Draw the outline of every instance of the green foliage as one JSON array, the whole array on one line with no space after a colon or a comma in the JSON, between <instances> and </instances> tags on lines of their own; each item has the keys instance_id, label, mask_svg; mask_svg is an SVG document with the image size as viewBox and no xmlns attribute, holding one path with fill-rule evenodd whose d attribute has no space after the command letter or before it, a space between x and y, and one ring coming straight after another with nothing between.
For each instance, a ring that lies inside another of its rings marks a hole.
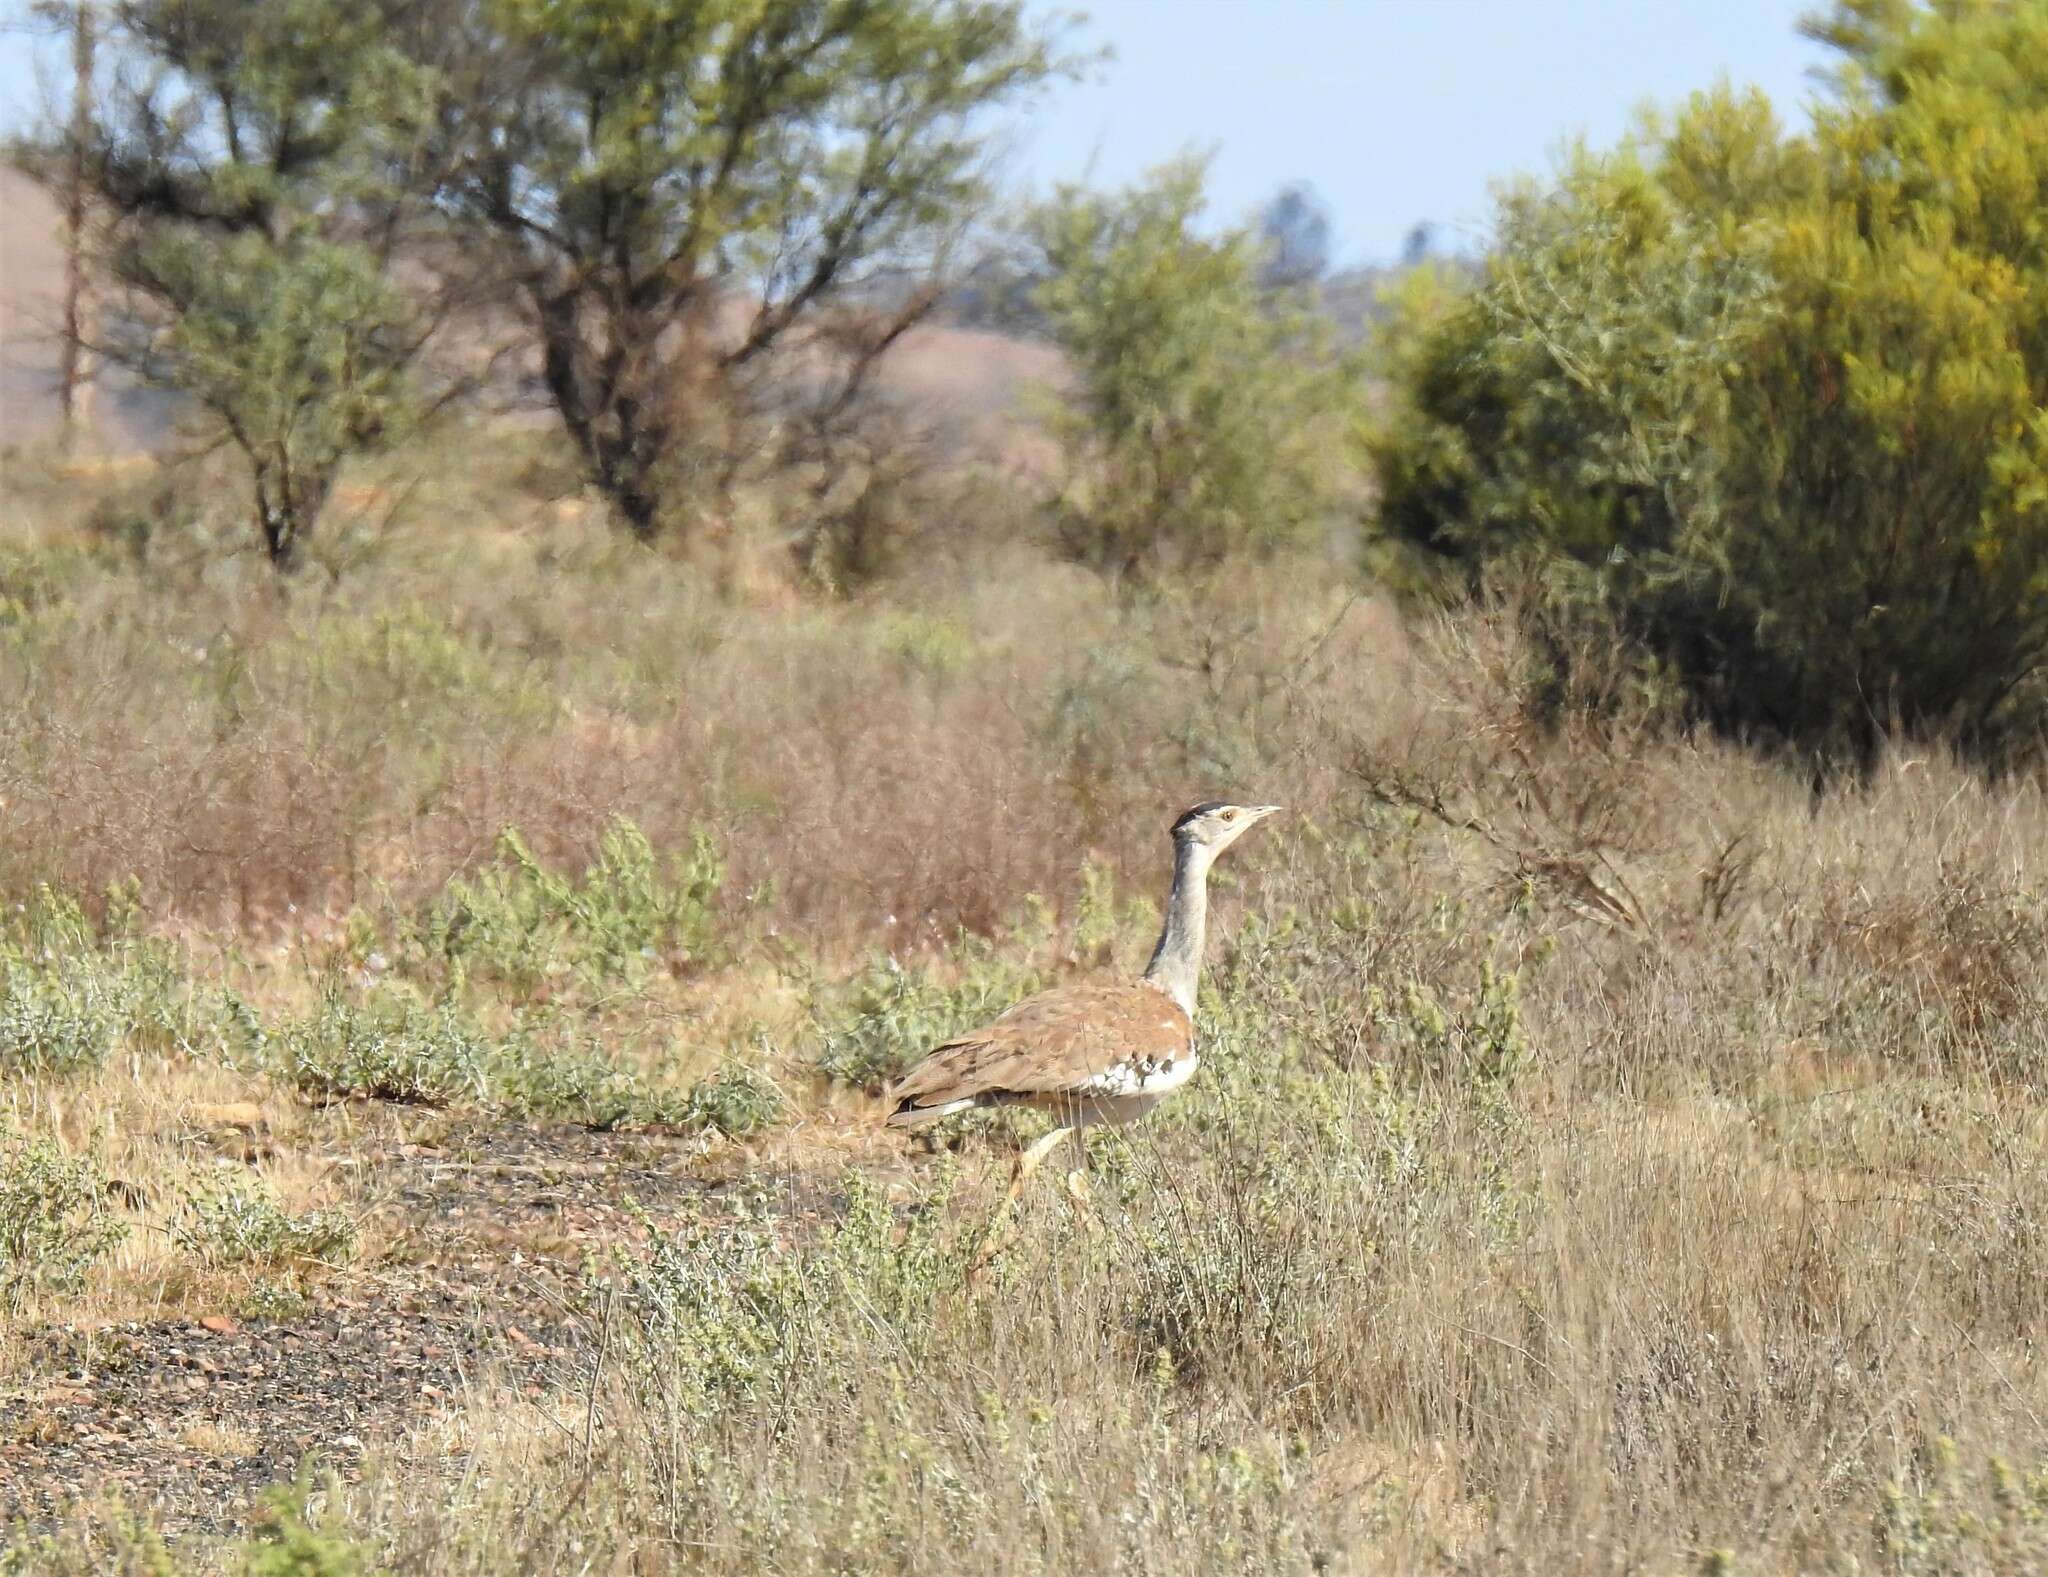
<instances>
[{"instance_id":1,"label":"green foliage","mask_svg":"<svg viewBox=\"0 0 2048 1577\"><path fill-rule=\"evenodd\" d=\"M415 342L423 333L416 305L388 278L383 262L357 245L326 241L309 227L279 239L254 231L222 237L199 229L164 229L139 236L119 261L120 276L169 308L169 326L122 358L152 381L183 392L217 420L247 457L259 527L272 560L289 566L323 508L335 477L346 458L381 447L406 430L421 414L410 379Z\"/></svg>"},{"instance_id":2,"label":"green foliage","mask_svg":"<svg viewBox=\"0 0 2048 1577\"><path fill-rule=\"evenodd\" d=\"M96 261L136 310L114 314L105 352L150 382L186 394L240 453L250 474L256 521L273 562L292 563L346 458L395 437L419 414L411 375L433 326L433 313L392 279L393 259L414 234L408 219L423 188L418 154L431 123L435 81L399 44L391 8L369 0L148 0L116 9L109 45L131 69L82 148L59 135L21 155L32 174L55 187L80 167L108 221Z\"/></svg>"},{"instance_id":3,"label":"green foliage","mask_svg":"<svg viewBox=\"0 0 2048 1577\"><path fill-rule=\"evenodd\" d=\"M874 1360L913 1366L933 1336L932 1314L939 1295L963 1277L967 1261L941 1235L943 1199L930 1204L900 1230L882 1195L857 1174L849 1174L846 1213L817 1244L792 1253L768 1223L746 1220L653 1233L645 1259L631 1266L622 1288L625 1311L643 1340L641 1380L698 1418L731 1417L786 1404L795 1389L820 1382L840 1387Z\"/></svg>"},{"instance_id":4,"label":"green foliage","mask_svg":"<svg viewBox=\"0 0 2048 1577\"><path fill-rule=\"evenodd\" d=\"M1889 728L1947 729L1986 749L2030 731L2042 697L2036 675L2048 634L2048 304L2048 270L2033 239L2048 150L2048 13L2036 6L1856 5L1821 29L1850 51L1811 134L1786 136L1760 94L1706 93L1613 154L1576 153L1550 190L1525 184L1502 200L1497 249L1471 291L1413 285L1384 347L1397 396L1373 439L1387 533L1470 564L1530 552L1573 572L1554 581L1568 596L1609 603L1675 665L1704 715L1724 726L1863 756Z\"/></svg>"},{"instance_id":5,"label":"green foliage","mask_svg":"<svg viewBox=\"0 0 2048 1577\"><path fill-rule=\"evenodd\" d=\"M493 727L509 733L544 727L559 711L560 699L519 665L508 663L452 622L445 611L411 603L358 616L334 616L322 621L306 653L304 680L287 668L284 683L307 682L325 696L343 696L384 736L400 725L418 730L447 729L458 719L489 718ZM247 689L250 677L245 668L228 679ZM230 701L238 710L239 694Z\"/></svg>"},{"instance_id":6,"label":"green foliage","mask_svg":"<svg viewBox=\"0 0 2048 1577\"><path fill-rule=\"evenodd\" d=\"M934 1045L951 1035L986 1022L1039 984L1034 972L1003 960L993 948L963 938L957 980L947 984L926 964L907 967L892 956L871 963L844 985L812 994L806 1006L817 1040L816 1065L828 1078L877 1094Z\"/></svg>"},{"instance_id":7,"label":"green foliage","mask_svg":"<svg viewBox=\"0 0 2048 1577\"><path fill-rule=\"evenodd\" d=\"M358 993L330 981L315 1012L266 1041L281 1075L306 1095L322 1099L372 1099L432 1106L467 1105L518 1117L567 1122L602 1131L628 1126L713 1131L735 1139L750 1137L779 1121L782 1099L763 1075L735 1063L685 1088L634 1069L591 1040L563 1042L548 1018L517 1022L503 1038L491 1036L452 1000L429 1006L408 988L385 986ZM201 1213L209 1219L250 1202L236 1199Z\"/></svg>"},{"instance_id":8,"label":"green foliage","mask_svg":"<svg viewBox=\"0 0 2048 1577\"><path fill-rule=\"evenodd\" d=\"M65 1526L59 1533L30 1536L21 1520L14 1523L5 1546L0 1546L0 1577L150 1577L188 1577L190 1569L178 1561L147 1513L133 1512L116 1495L98 1508L90 1524Z\"/></svg>"},{"instance_id":9,"label":"green foliage","mask_svg":"<svg viewBox=\"0 0 2048 1577\"><path fill-rule=\"evenodd\" d=\"M1260 242L1243 229L1210 238L1195 229L1204 204L1204 165L1183 160L1123 194L1098 195L1070 187L1033 217L1033 235L1045 254L1047 276L1036 298L1074 374L1071 398L1052 406L1051 423L1074 461L1056 504L1064 545L1084 562L1123 574L1142 572L1163 558L1196 565L1302 538L1328 513L1348 460L1345 412L1356 395L1354 366L1332 352L1308 314L1262 290Z\"/></svg>"},{"instance_id":10,"label":"green foliage","mask_svg":"<svg viewBox=\"0 0 2048 1577\"><path fill-rule=\"evenodd\" d=\"M1873 1530L1889 1571L1906 1574L2020 1570L2038 1566L2048 1558L2048 1470L2038 1465L2023 1471L1999 1456L1967 1465L1953 1441L1942 1437L1918 1454L1912 1474L1886 1488Z\"/></svg>"},{"instance_id":11,"label":"green foliage","mask_svg":"<svg viewBox=\"0 0 2048 1577\"><path fill-rule=\"evenodd\" d=\"M192 1031L189 993L164 948L119 935L105 941L79 905L42 888L0 935L0 1071L59 1074L97 1067L121 1045L184 1045Z\"/></svg>"},{"instance_id":12,"label":"green foliage","mask_svg":"<svg viewBox=\"0 0 2048 1577\"><path fill-rule=\"evenodd\" d=\"M1382 1015L1396 1044L1422 1068L1479 1090L1497 1090L1513 1082L1533 1064L1533 1054L1520 1025L1518 976L1498 972L1490 962L1483 963L1478 987L1468 1003L1455 1003L1447 1008L1436 991L1416 981L1407 983L1400 1012Z\"/></svg>"},{"instance_id":13,"label":"green foliage","mask_svg":"<svg viewBox=\"0 0 2048 1577\"><path fill-rule=\"evenodd\" d=\"M295 1485L274 1487L266 1496L255 1532L243 1543L238 1570L240 1577L376 1577L381 1570L364 1544L348 1532L339 1518L330 1515L316 1520L307 1509L311 1483L304 1473Z\"/></svg>"},{"instance_id":14,"label":"green foliage","mask_svg":"<svg viewBox=\"0 0 2048 1577\"><path fill-rule=\"evenodd\" d=\"M725 1066L685 1089L622 1065L596 1044L561 1048L516 1038L498 1050L488 1071L488 1101L497 1109L522 1116L570 1122L602 1132L624 1127L715 1132L732 1139L747 1139L773 1126L782 1117L782 1097L762 1074L739 1064Z\"/></svg>"},{"instance_id":15,"label":"green foliage","mask_svg":"<svg viewBox=\"0 0 2048 1577\"><path fill-rule=\"evenodd\" d=\"M650 536L678 512L663 494L686 476L691 457L750 396L750 383L783 339L882 267L914 279L932 271L982 192L988 111L1026 95L1061 67L1016 0L808 0L780 6L733 0L678 6L659 0L495 0L470 12L479 57L449 107L458 142L470 153L449 193L472 222L509 251L542 339L542 377L588 475L636 534ZM916 291L905 309L850 337L847 378L827 377L826 398L854 389L878 352L931 301ZM710 330L737 290L754 303L737 343ZM808 383L838 347L824 336L809 339Z\"/></svg>"},{"instance_id":16,"label":"green foliage","mask_svg":"<svg viewBox=\"0 0 2048 1577\"><path fill-rule=\"evenodd\" d=\"M0 1309L31 1292L76 1290L88 1269L127 1236L125 1226L109 1217L105 1207L106 1183L98 1166L88 1157L71 1158L56 1140L47 1136L27 1138L0 1129Z\"/></svg>"},{"instance_id":17,"label":"green foliage","mask_svg":"<svg viewBox=\"0 0 2048 1577\"><path fill-rule=\"evenodd\" d=\"M368 1098L404 1103L439 1105L484 1095L492 1046L477 1027L450 1005L432 1009L409 992L390 987L365 996L353 996L331 982L323 991L320 1007L311 1017L289 1026L276 1039L281 1075L304 1093L327 1099Z\"/></svg>"},{"instance_id":18,"label":"green foliage","mask_svg":"<svg viewBox=\"0 0 2048 1577\"><path fill-rule=\"evenodd\" d=\"M490 1102L499 1109L526 1117L571 1122L600 1132L627 1126L683 1127L689 1124L687 1098L678 1089L653 1085L593 1045L560 1048L516 1040L503 1047L492 1060L488 1078Z\"/></svg>"},{"instance_id":19,"label":"green foliage","mask_svg":"<svg viewBox=\"0 0 2048 1577\"><path fill-rule=\"evenodd\" d=\"M339 1264L354 1256L357 1225L339 1210L311 1210L295 1215L285 1210L267 1190L243 1177L228 1174L205 1183L190 1194L170 1233L182 1249L210 1265L291 1268L307 1262Z\"/></svg>"},{"instance_id":20,"label":"green foliage","mask_svg":"<svg viewBox=\"0 0 2048 1577\"><path fill-rule=\"evenodd\" d=\"M1261 244L1243 228L1212 238L1198 234L1205 166L1185 159L1121 194L1100 195L1069 187L1031 219L1048 274L1035 296L1074 374L1072 395L1050 407L1053 430L1076 459L1055 506L1067 550L1095 567L1136 574L1163 558L1210 564L1232 553L1298 541L1328 514L1350 459L1346 413L1358 391L1353 360L1335 353L1314 316L1260 286Z\"/></svg>"},{"instance_id":21,"label":"green foliage","mask_svg":"<svg viewBox=\"0 0 2048 1577\"><path fill-rule=\"evenodd\" d=\"M692 1085L676 1125L715 1132L735 1140L749 1138L773 1126L782 1117L784 1101L774 1085L762 1073L735 1062Z\"/></svg>"},{"instance_id":22,"label":"green foliage","mask_svg":"<svg viewBox=\"0 0 2048 1577\"><path fill-rule=\"evenodd\" d=\"M1528 1132L1511 1105L1511 1059L1524 1057L1511 977L1482 967L1475 1001L1447 1009L1417 987L1403 1009L1391 1010L1375 991L1361 1004L1355 967L1320 927L1313 941L1255 928L1203 1002L1202 1074L1148 1122L1192 1131L1204 1164L1175 1163L1176 1144L1101 1135L1093 1143L1095 1170L1113 1181L1119 1203L1108 1215L1104 1270L1115 1290L1116 1334L1137 1361L1157 1359L1179 1384L1211 1384L1225 1373L1293 1422L1340 1416L1352 1399L1355 1365L1346 1313L1375 1285L1440 1252L1447 1238L1504 1259L1526 1242L1539 1196ZM1325 973L1347 981L1341 1011L1350 1025L1380 1019L1385 1059L1343 1068L1297 1037L1295 1026L1313 1018Z\"/></svg>"},{"instance_id":23,"label":"green foliage","mask_svg":"<svg viewBox=\"0 0 2048 1577\"><path fill-rule=\"evenodd\" d=\"M577 880L541 864L515 828L500 834L497 861L470 880L455 880L406 931L409 949L460 979L479 974L529 995L571 977L593 987L634 982L656 964L675 970L723 956L722 927L716 905L725 878L725 865L708 832L698 831L688 854L674 859L667 874L640 829L621 818L603 833L596 859Z\"/></svg>"},{"instance_id":24,"label":"green foliage","mask_svg":"<svg viewBox=\"0 0 2048 1577\"><path fill-rule=\"evenodd\" d=\"M750 1404L779 1393L788 1380L787 1369L803 1351L803 1329L814 1309L798 1266L777 1244L773 1234L759 1227L710 1229L691 1224L674 1233L653 1236L645 1265L636 1268L626 1287L627 1306L648 1337L648 1353L684 1391L686 1411L704 1414L722 1405Z\"/></svg>"}]
</instances>

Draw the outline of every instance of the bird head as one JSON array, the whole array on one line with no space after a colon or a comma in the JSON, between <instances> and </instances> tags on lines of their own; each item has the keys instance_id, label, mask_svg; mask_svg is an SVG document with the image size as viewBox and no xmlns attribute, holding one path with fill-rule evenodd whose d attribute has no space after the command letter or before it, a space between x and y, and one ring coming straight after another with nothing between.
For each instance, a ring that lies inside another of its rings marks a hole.
<instances>
[{"instance_id":1,"label":"bird head","mask_svg":"<svg viewBox=\"0 0 2048 1577\"><path fill-rule=\"evenodd\" d=\"M1173 825L1172 835L1177 844L1195 844L1213 856L1228 847L1255 824L1282 808L1274 805L1242 805L1220 802L1212 802L1194 806L1183 813Z\"/></svg>"}]
</instances>

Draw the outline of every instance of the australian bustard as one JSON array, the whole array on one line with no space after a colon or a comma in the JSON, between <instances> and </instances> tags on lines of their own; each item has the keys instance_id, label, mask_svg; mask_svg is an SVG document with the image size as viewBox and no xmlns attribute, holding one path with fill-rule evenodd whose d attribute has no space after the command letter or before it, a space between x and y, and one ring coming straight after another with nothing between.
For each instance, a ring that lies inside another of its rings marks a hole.
<instances>
[{"instance_id":1,"label":"australian bustard","mask_svg":"<svg viewBox=\"0 0 2048 1577\"><path fill-rule=\"evenodd\" d=\"M1280 806L1207 803L1188 809L1172 826L1175 862L1162 933L1140 980L1062 986L1023 1000L985 1027L934 1047L891 1092L890 1125L915 1125L974 1107L1022 1104L1052 1112L1060 1125L1018 1157L1011 1198L1060 1139L1072 1132L1085 1169L1085 1128L1095 1122L1126 1123L1145 1114L1193 1075L1197 1062L1193 1021L1205 940L1208 872L1216 856Z\"/></svg>"}]
</instances>

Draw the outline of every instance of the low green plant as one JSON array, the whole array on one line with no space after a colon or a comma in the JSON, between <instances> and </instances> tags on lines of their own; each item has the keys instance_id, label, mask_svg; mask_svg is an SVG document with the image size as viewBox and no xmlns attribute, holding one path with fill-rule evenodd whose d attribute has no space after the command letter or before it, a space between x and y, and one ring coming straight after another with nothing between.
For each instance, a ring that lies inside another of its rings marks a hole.
<instances>
[{"instance_id":1,"label":"low green plant","mask_svg":"<svg viewBox=\"0 0 2048 1577\"><path fill-rule=\"evenodd\" d=\"M31 1535L20 1520L8 1529L8 1539L0 1548L0 1577L144 1577L188 1577L191 1569L178 1560L147 1513L132 1511L116 1493L95 1506L89 1519L75 1518L56 1531Z\"/></svg>"},{"instance_id":2,"label":"low green plant","mask_svg":"<svg viewBox=\"0 0 2048 1577\"><path fill-rule=\"evenodd\" d=\"M509 731L545 728L560 702L524 665L506 661L441 611L415 602L395 608L362 613L338 613L319 623L302 649L292 653L278 681L341 701L387 730L395 725L425 728L444 726L455 717L489 719L493 727Z\"/></svg>"},{"instance_id":3,"label":"low green plant","mask_svg":"<svg viewBox=\"0 0 2048 1577\"><path fill-rule=\"evenodd\" d=\"M642 831L622 818L603 833L596 860L577 878L552 869L538 859L515 828L501 833L495 861L471 878L454 880L406 930L410 951L426 965L447 971L458 983L479 974L530 996L548 984L574 979L593 987L635 982L656 966L676 970L723 955L723 929L716 906L725 878L725 863L709 833L699 830L688 853L670 862L666 871Z\"/></svg>"},{"instance_id":4,"label":"low green plant","mask_svg":"<svg viewBox=\"0 0 2048 1577\"><path fill-rule=\"evenodd\" d=\"M1942 1436L1915 1454L1912 1471L1885 1487L1874 1522L1875 1540L1887 1560L1886 1570L1917 1577L1959 1572L2039 1570L2048 1560L2048 1466L2019 1467L1999 1456L1967 1463L1954 1441Z\"/></svg>"},{"instance_id":5,"label":"low green plant","mask_svg":"<svg viewBox=\"0 0 2048 1577\"><path fill-rule=\"evenodd\" d=\"M274 1487L265 1496L255 1528L240 1548L238 1577L377 1577L384 1571L369 1548L349 1531L335 1515L316 1518L309 1508L312 1487L309 1475L303 1473L294 1484Z\"/></svg>"},{"instance_id":6,"label":"low green plant","mask_svg":"<svg viewBox=\"0 0 2048 1577\"><path fill-rule=\"evenodd\" d=\"M92 1158L70 1156L54 1137L26 1137L0 1129L0 1305L10 1304L31 1292L74 1291L82 1284L87 1270L125 1238L128 1228L108 1214L106 1180Z\"/></svg>"},{"instance_id":7,"label":"low green plant","mask_svg":"<svg viewBox=\"0 0 2048 1577\"><path fill-rule=\"evenodd\" d=\"M972 660L975 652L972 630L957 618L933 614L917 609L908 609L885 617L878 629L877 638L883 649L931 680L942 681L959 674Z\"/></svg>"},{"instance_id":8,"label":"low green plant","mask_svg":"<svg viewBox=\"0 0 2048 1577\"><path fill-rule=\"evenodd\" d=\"M815 1297L799 1262L763 1223L746 1221L712 1226L692 1222L672 1232L653 1233L645 1261L634 1268L624 1286L625 1307L639 1336L640 1381L676 1402L682 1411L704 1418L733 1407L752 1407L787 1390L792 1368L816 1350L806 1338L817 1317Z\"/></svg>"},{"instance_id":9,"label":"low green plant","mask_svg":"<svg viewBox=\"0 0 2048 1577\"><path fill-rule=\"evenodd\" d=\"M451 1005L430 1008L409 992L390 986L359 997L330 982L315 1013L276 1035L271 1046L283 1076L305 1094L328 1099L369 1098L424 1105L444 1105L464 1097L481 1098L486 1092L491 1048L479 1029Z\"/></svg>"},{"instance_id":10,"label":"low green plant","mask_svg":"<svg viewBox=\"0 0 2048 1577\"><path fill-rule=\"evenodd\" d=\"M1534 1056L1521 1027L1518 975L1497 970L1491 961L1482 961L1479 982L1471 993L1446 995L1418 981L1407 982L1399 1008L1381 1014L1388 1041L1420 1069L1481 1090L1498 1090L1513 1083L1534 1064Z\"/></svg>"},{"instance_id":11,"label":"low green plant","mask_svg":"<svg viewBox=\"0 0 2048 1577\"><path fill-rule=\"evenodd\" d=\"M953 959L960 976L950 984L942 983L933 967L922 962L907 967L893 955L872 961L846 983L812 991L806 1005L817 1047L815 1064L828 1078L876 1094L935 1043L995 1016L1039 984L1037 972L1004 957L986 943L964 938Z\"/></svg>"},{"instance_id":12,"label":"low green plant","mask_svg":"<svg viewBox=\"0 0 2048 1577\"><path fill-rule=\"evenodd\" d=\"M746 1139L773 1126L783 1115L784 1103L780 1093L765 1075L742 1064L730 1063L692 1085L685 1100L677 1126L704 1129L735 1139Z\"/></svg>"},{"instance_id":13,"label":"low green plant","mask_svg":"<svg viewBox=\"0 0 2048 1577\"><path fill-rule=\"evenodd\" d=\"M857 1174L849 1174L845 1215L816 1241L791 1247L768 1221L749 1217L652 1233L646 1256L629 1267L621 1285L624 1310L637 1337L637 1381L672 1407L707 1420L787 1405L801 1389L848 1386L853 1377L879 1364L912 1369L934 1333L932 1315L939 1294L963 1278L967 1262L943 1229L942 1198L900 1226L881 1193Z\"/></svg>"},{"instance_id":14,"label":"low green plant","mask_svg":"<svg viewBox=\"0 0 2048 1577\"><path fill-rule=\"evenodd\" d=\"M0 931L0 1070L59 1075L99 1066L123 1044L183 1045L192 1035L191 997L166 949L119 932L105 938L76 902L44 887Z\"/></svg>"},{"instance_id":15,"label":"low green plant","mask_svg":"<svg viewBox=\"0 0 2048 1577\"><path fill-rule=\"evenodd\" d=\"M287 1268L310 1262L337 1264L354 1257L358 1234L356 1224L340 1209L316 1209L294 1214L284 1209L267 1189L237 1174L208 1180L189 1194L170 1232L180 1247L208 1265Z\"/></svg>"},{"instance_id":16,"label":"low green plant","mask_svg":"<svg viewBox=\"0 0 2048 1577\"><path fill-rule=\"evenodd\" d=\"M562 1121L604 1132L629 1126L671 1128L688 1126L687 1097L673 1086L653 1082L605 1054L597 1045L554 1046L527 1040L508 1043L492 1059L488 1075L490 1104L523 1117Z\"/></svg>"}]
</instances>

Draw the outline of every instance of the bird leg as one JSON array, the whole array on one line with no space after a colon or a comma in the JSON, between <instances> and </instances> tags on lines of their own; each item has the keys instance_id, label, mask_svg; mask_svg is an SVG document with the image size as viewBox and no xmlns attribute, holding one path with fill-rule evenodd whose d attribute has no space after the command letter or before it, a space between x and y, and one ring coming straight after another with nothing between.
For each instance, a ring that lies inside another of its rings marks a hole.
<instances>
[{"instance_id":1,"label":"bird leg","mask_svg":"<svg viewBox=\"0 0 2048 1577\"><path fill-rule=\"evenodd\" d=\"M1069 1171L1065 1180L1066 1192L1077 1210L1083 1217L1092 1219L1093 1214L1088 1181L1089 1161L1085 1129L1078 1126L1071 1130L1076 1156L1076 1166Z\"/></svg>"},{"instance_id":2,"label":"bird leg","mask_svg":"<svg viewBox=\"0 0 2048 1577\"><path fill-rule=\"evenodd\" d=\"M1071 1130L1066 1128L1055 1128L1020 1154L1015 1165L1007 1201L1014 1205L1030 1177L1046 1157Z\"/></svg>"},{"instance_id":3,"label":"bird leg","mask_svg":"<svg viewBox=\"0 0 2048 1577\"><path fill-rule=\"evenodd\" d=\"M992 1261L1016 1236L1014 1208L1029 1178L1050 1152L1072 1129L1056 1128L1020 1153L1014 1165L1012 1180L1005 1199L995 1214L990 1235L983 1243L970 1266L968 1274L969 1283L973 1284Z\"/></svg>"}]
</instances>

